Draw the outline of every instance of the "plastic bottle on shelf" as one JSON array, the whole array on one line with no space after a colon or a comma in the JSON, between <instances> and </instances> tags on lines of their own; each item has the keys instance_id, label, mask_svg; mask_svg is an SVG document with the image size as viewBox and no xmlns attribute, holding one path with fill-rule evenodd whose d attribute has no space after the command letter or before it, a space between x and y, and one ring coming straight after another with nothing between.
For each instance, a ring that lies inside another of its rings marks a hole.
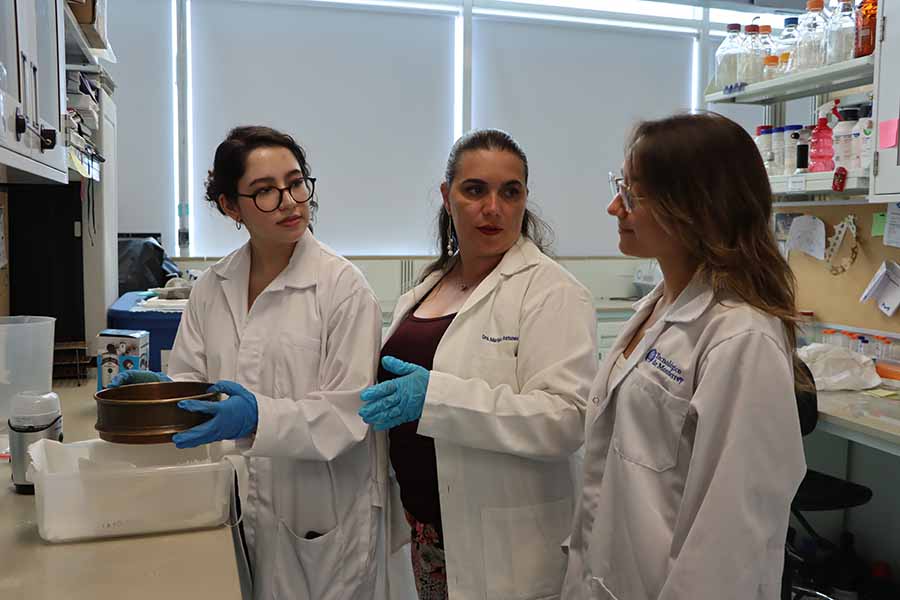
<instances>
[{"instance_id":1,"label":"plastic bottle on shelf","mask_svg":"<svg viewBox=\"0 0 900 600\"><path fill-rule=\"evenodd\" d=\"M852 133L852 155L851 162L853 168L866 170L870 168L874 153L874 137L875 133L874 122L872 118L872 104L868 103L860 106L859 110L858 121Z\"/></svg>"},{"instance_id":2,"label":"plastic bottle on shelf","mask_svg":"<svg viewBox=\"0 0 900 600\"><path fill-rule=\"evenodd\" d=\"M737 81L740 82L750 84L758 82L762 80L763 61L764 56L763 49L760 43L759 36L759 25L751 24L744 27L744 37L740 53L738 56L738 66Z\"/></svg>"},{"instance_id":3,"label":"plastic bottle on shelf","mask_svg":"<svg viewBox=\"0 0 900 600\"><path fill-rule=\"evenodd\" d=\"M810 159L809 172L822 172L833 171L835 167L834 159L833 133L828 124L828 119L824 117L820 117L817 124L812 133L810 143Z\"/></svg>"},{"instance_id":4,"label":"plastic bottle on shelf","mask_svg":"<svg viewBox=\"0 0 900 600\"><path fill-rule=\"evenodd\" d=\"M849 169L853 168L853 162L859 163L858 156L854 162L853 139L853 132L858 122L859 108L840 108L840 112L842 120L833 128L834 160L835 168L842 167Z\"/></svg>"},{"instance_id":5,"label":"plastic bottle on shelf","mask_svg":"<svg viewBox=\"0 0 900 600\"><path fill-rule=\"evenodd\" d=\"M822 332L822 343L829 345L835 345L835 338L836 330L832 329L823 329Z\"/></svg>"},{"instance_id":6,"label":"plastic bottle on shelf","mask_svg":"<svg viewBox=\"0 0 900 600\"><path fill-rule=\"evenodd\" d=\"M734 84L738 81L738 64L739 56L742 51L742 45L741 28L740 24L729 24L727 27L727 35L724 41L720 45L715 54L716 66L715 88L722 91L726 86Z\"/></svg>"},{"instance_id":7,"label":"plastic bottle on shelf","mask_svg":"<svg viewBox=\"0 0 900 600\"><path fill-rule=\"evenodd\" d=\"M784 140L784 148L783 175L793 175L797 167L797 156L799 139L800 137L799 132L803 129L803 125L789 125L784 128L783 138Z\"/></svg>"},{"instance_id":8,"label":"plastic bottle on shelf","mask_svg":"<svg viewBox=\"0 0 900 600\"><path fill-rule=\"evenodd\" d=\"M772 29L771 25L759 25L759 42L764 56L773 55L778 56L778 50L773 37L772 36Z\"/></svg>"},{"instance_id":9,"label":"plastic bottle on shelf","mask_svg":"<svg viewBox=\"0 0 900 600\"><path fill-rule=\"evenodd\" d=\"M798 43L795 55L795 71L803 71L817 68L825 65L825 44L827 23L823 14L824 0L807 0L807 11L801 18L798 25Z\"/></svg>"},{"instance_id":10,"label":"plastic bottle on shelf","mask_svg":"<svg viewBox=\"0 0 900 600\"><path fill-rule=\"evenodd\" d=\"M792 57L796 50L799 38L798 31L798 23L799 19L796 17L789 17L784 20L784 27L781 33L775 40L776 48L780 55L785 68L785 72L790 72L792 67ZM784 54L788 54L787 60L784 59Z\"/></svg>"},{"instance_id":11,"label":"plastic bottle on shelf","mask_svg":"<svg viewBox=\"0 0 900 600\"><path fill-rule=\"evenodd\" d=\"M771 168L769 172L769 176L778 175L782 175L784 171L785 161L785 127L775 127L772 132L772 155Z\"/></svg>"},{"instance_id":12,"label":"plastic bottle on shelf","mask_svg":"<svg viewBox=\"0 0 900 600\"><path fill-rule=\"evenodd\" d=\"M829 19L826 38L826 64L834 64L850 60L854 57L856 37L856 18L853 0L843 0Z\"/></svg>"},{"instance_id":13,"label":"plastic bottle on shelf","mask_svg":"<svg viewBox=\"0 0 900 600\"><path fill-rule=\"evenodd\" d=\"M772 155L772 135L773 127L769 125L763 125L758 127L757 126L755 141L760 154L766 167L767 172L769 172Z\"/></svg>"},{"instance_id":14,"label":"plastic bottle on shelf","mask_svg":"<svg viewBox=\"0 0 900 600\"><path fill-rule=\"evenodd\" d=\"M779 56L772 54L764 57L763 80L772 80L780 76L781 74L779 67Z\"/></svg>"},{"instance_id":15,"label":"plastic bottle on shelf","mask_svg":"<svg viewBox=\"0 0 900 600\"><path fill-rule=\"evenodd\" d=\"M856 14L856 31L854 55L856 58L871 55L874 51L876 38L877 22L878 0L862 0L858 6Z\"/></svg>"},{"instance_id":16,"label":"plastic bottle on shelf","mask_svg":"<svg viewBox=\"0 0 900 600\"><path fill-rule=\"evenodd\" d=\"M779 73L782 75L786 74L790 72L790 64L792 53L790 52L782 52L779 57Z\"/></svg>"}]
</instances>

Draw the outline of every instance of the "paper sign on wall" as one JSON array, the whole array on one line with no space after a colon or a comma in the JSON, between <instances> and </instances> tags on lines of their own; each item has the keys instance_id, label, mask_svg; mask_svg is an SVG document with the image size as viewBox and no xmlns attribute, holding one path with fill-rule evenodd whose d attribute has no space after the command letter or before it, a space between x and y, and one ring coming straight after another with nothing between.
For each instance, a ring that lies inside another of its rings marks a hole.
<instances>
[{"instance_id":1,"label":"paper sign on wall","mask_svg":"<svg viewBox=\"0 0 900 600\"><path fill-rule=\"evenodd\" d=\"M894 261L884 261L860 298L860 303L874 299L880 311L889 317L893 316L900 304L900 267Z\"/></svg>"},{"instance_id":2,"label":"paper sign on wall","mask_svg":"<svg viewBox=\"0 0 900 600\"><path fill-rule=\"evenodd\" d=\"M799 250L819 260L825 260L826 235L824 222L815 217L804 215L794 219L791 224L787 242L789 250Z\"/></svg>"},{"instance_id":3,"label":"paper sign on wall","mask_svg":"<svg viewBox=\"0 0 900 600\"><path fill-rule=\"evenodd\" d=\"M887 149L896 147L898 143L898 126L900 126L900 119L892 119L879 122L879 149Z\"/></svg>"},{"instance_id":4,"label":"paper sign on wall","mask_svg":"<svg viewBox=\"0 0 900 600\"><path fill-rule=\"evenodd\" d=\"M884 234L884 244L888 246L900 247L900 203L892 203L888 205L887 218Z\"/></svg>"},{"instance_id":5,"label":"paper sign on wall","mask_svg":"<svg viewBox=\"0 0 900 600\"><path fill-rule=\"evenodd\" d=\"M887 219L887 213L883 212L873 213L873 219L871 233L871 237L879 237L884 236Z\"/></svg>"}]
</instances>

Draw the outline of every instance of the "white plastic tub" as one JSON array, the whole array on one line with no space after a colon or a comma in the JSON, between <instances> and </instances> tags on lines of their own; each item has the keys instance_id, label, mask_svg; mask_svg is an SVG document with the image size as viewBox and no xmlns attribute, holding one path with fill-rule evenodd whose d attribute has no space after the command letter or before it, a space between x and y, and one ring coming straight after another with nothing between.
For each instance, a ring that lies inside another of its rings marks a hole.
<instances>
[{"instance_id":1,"label":"white plastic tub","mask_svg":"<svg viewBox=\"0 0 900 600\"><path fill-rule=\"evenodd\" d=\"M171 444L149 445L126 445L109 443L99 439L67 444L44 439L28 448L34 462L29 475L35 486L35 499L39 534L45 541L56 542L153 533L219 526L227 521L233 480L233 466L227 461L214 462L210 457L208 446L181 451Z\"/></svg>"}]
</instances>

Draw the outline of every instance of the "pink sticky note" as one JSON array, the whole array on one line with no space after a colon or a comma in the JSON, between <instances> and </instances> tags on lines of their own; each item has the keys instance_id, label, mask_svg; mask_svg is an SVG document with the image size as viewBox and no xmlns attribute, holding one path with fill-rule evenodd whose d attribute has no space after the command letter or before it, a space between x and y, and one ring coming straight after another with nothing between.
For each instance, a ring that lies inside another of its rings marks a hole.
<instances>
[{"instance_id":1,"label":"pink sticky note","mask_svg":"<svg viewBox=\"0 0 900 600\"><path fill-rule=\"evenodd\" d=\"M892 119L879 122L879 149L887 149L895 147L898 145L898 126L900 126L900 119Z\"/></svg>"}]
</instances>

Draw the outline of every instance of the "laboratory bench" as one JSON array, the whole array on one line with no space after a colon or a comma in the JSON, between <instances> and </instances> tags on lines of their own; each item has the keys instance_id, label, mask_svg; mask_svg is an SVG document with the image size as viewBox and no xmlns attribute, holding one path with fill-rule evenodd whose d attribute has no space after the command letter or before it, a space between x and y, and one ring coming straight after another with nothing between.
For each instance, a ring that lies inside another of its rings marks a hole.
<instances>
[{"instance_id":1,"label":"laboratory bench","mask_svg":"<svg viewBox=\"0 0 900 600\"><path fill-rule=\"evenodd\" d=\"M215 598L219 600L238 600L242 598L241 562L236 554L233 533L227 526L204 530L56 544L45 542L39 537L33 496L16 494L13 489L9 462L3 461L0 467L0 598L27 598L31 600L100 600L126 598L130 600L155 600L159 598ZM61 400L64 423L63 429L66 442L97 438L94 426L96 415L93 384L61 386L55 389Z\"/></svg>"},{"instance_id":2,"label":"laboratory bench","mask_svg":"<svg viewBox=\"0 0 900 600\"><path fill-rule=\"evenodd\" d=\"M900 457L900 390L896 398L877 398L862 392L839 391L835 392L818 392L819 421L816 429L844 439Z\"/></svg>"}]
</instances>

